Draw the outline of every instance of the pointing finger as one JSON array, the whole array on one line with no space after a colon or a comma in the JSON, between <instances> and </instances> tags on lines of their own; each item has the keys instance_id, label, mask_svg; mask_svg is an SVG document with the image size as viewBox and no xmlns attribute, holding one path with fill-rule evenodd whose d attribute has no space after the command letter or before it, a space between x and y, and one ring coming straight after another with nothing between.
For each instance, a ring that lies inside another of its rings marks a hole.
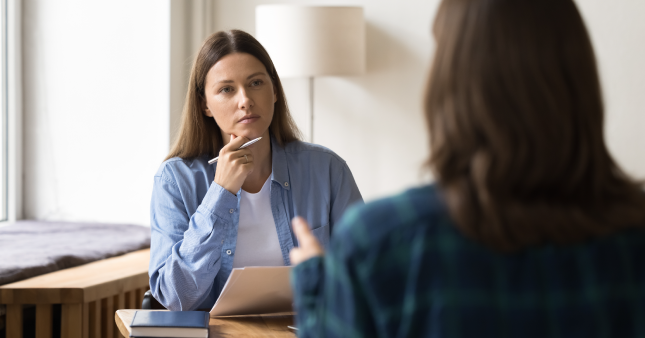
<instances>
[{"instance_id":1,"label":"pointing finger","mask_svg":"<svg viewBox=\"0 0 645 338\"><path fill-rule=\"evenodd\" d=\"M297 217L292 220L292 227L298 241L299 246L291 250L290 255L291 263L296 265L313 257L324 255L324 249L313 234L308 225L305 219L301 217Z\"/></svg>"},{"instance_id":2,"label":"pointing finger","mask_svg":"<svg viewBox=\"0 0 645 338\"><path fill-rule=\"evenodd\" d=\"M306 245L310 243L316 239L312 234L309 228L308 224L304 218L297 216L292 221L292 227L295 234L301 246Z\"/></svg>"}]
</instances>

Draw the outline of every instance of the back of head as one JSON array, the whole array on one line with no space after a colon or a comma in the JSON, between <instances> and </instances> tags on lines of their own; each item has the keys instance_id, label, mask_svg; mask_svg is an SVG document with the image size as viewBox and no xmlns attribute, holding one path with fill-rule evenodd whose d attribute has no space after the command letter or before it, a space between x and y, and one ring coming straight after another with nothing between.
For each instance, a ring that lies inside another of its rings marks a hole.
<instances>
[{"instance_id":1,"label":"back of head","mask_svg":"<svg viewBox=\"0 0 645 338\"><path fill-rule=\"evenodd\" d=\"M426 111L431 140L430 164L443 191L451 214L463 233L499 251L510 251L545 243L570 243L615 232L621 228L645 226L645 196L640 186L631 180L617 167L606 147L603 134L603 104L593 49L581 16L572 0L443 0L433 27L437 45L426 96Z\"/></svg>"}]
</instances>

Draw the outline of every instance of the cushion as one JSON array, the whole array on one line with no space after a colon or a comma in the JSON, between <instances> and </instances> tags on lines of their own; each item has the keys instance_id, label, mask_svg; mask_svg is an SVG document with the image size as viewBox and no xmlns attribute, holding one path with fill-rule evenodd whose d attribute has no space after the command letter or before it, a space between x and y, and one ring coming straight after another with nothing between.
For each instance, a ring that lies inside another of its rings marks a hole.
<instances>
[{"instance_id":1,"label":"cushion","mask_svg":"<svg viewBox=\"0 0 645 338\"><path fill-rule=\"evenodd\" d=\"M19 221L0 228L0 285L6 284L51 272L72 267L150 247L150 228L138 225L120 224L82 223L46 221Z\"/></svg>"}]
</instances>

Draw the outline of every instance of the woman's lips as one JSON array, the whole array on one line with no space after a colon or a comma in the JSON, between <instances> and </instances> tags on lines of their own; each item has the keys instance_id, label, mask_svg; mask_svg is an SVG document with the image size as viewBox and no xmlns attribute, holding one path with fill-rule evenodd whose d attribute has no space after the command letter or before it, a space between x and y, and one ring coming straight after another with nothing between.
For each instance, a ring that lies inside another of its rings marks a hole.
<instances>
[{"instance_id":1,"label":"woman's lips","mask_svg":"<svg viewBox=\"0 0 645 338\"><path fill-rule=\"evenodd\" d=\"M238 123L252 123L259 119L259 116L255 115L249 115L251 116L247 116L239 120Z\"/></svg>"}]
</instances>

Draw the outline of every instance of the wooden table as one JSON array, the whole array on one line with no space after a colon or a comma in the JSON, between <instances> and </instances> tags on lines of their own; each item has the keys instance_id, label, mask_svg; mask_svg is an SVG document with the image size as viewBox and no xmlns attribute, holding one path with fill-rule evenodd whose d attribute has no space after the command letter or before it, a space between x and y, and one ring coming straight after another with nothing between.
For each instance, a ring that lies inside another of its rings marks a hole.
<instances>
[{"instance_id":1,"label":"wooden table","mask_svg":"<svg viewBox=\"0 0 645 338\"><path fill-rule=\"evenodd\" d=\"M99 261L42 275L17 282L0 286L0 304L7 304L7 337L22 337L23 320L22 315L22 307L26 304L36 304L36 337L48 338L52 337L52 304L61 304L61 337L70 338L100 337L113 338L121 336L112 319L115 310L122 309L140 308L143 295L148 288L148 267L150 250L146 249Z\"/></svg>"},{"instance_id":2,"label":"wooden table","mask_svg":"<svg viewBox=\"0 0 645 338\"><path fill-rule=\"evenodd\" d=\"M293 324L293 316L290 312L284 314L243 316L211 318L209 325L210 325L209 338L226 337L256 337L293 338L297 336L286 327ZM129 337L130 333L130 324L134 315L135 311L143 311L141 310L118 310L115 314L115 318L116 324L123 336ZM156 310L142 310L144 311L154 311Z\"/></svg>"}]
</instances>

